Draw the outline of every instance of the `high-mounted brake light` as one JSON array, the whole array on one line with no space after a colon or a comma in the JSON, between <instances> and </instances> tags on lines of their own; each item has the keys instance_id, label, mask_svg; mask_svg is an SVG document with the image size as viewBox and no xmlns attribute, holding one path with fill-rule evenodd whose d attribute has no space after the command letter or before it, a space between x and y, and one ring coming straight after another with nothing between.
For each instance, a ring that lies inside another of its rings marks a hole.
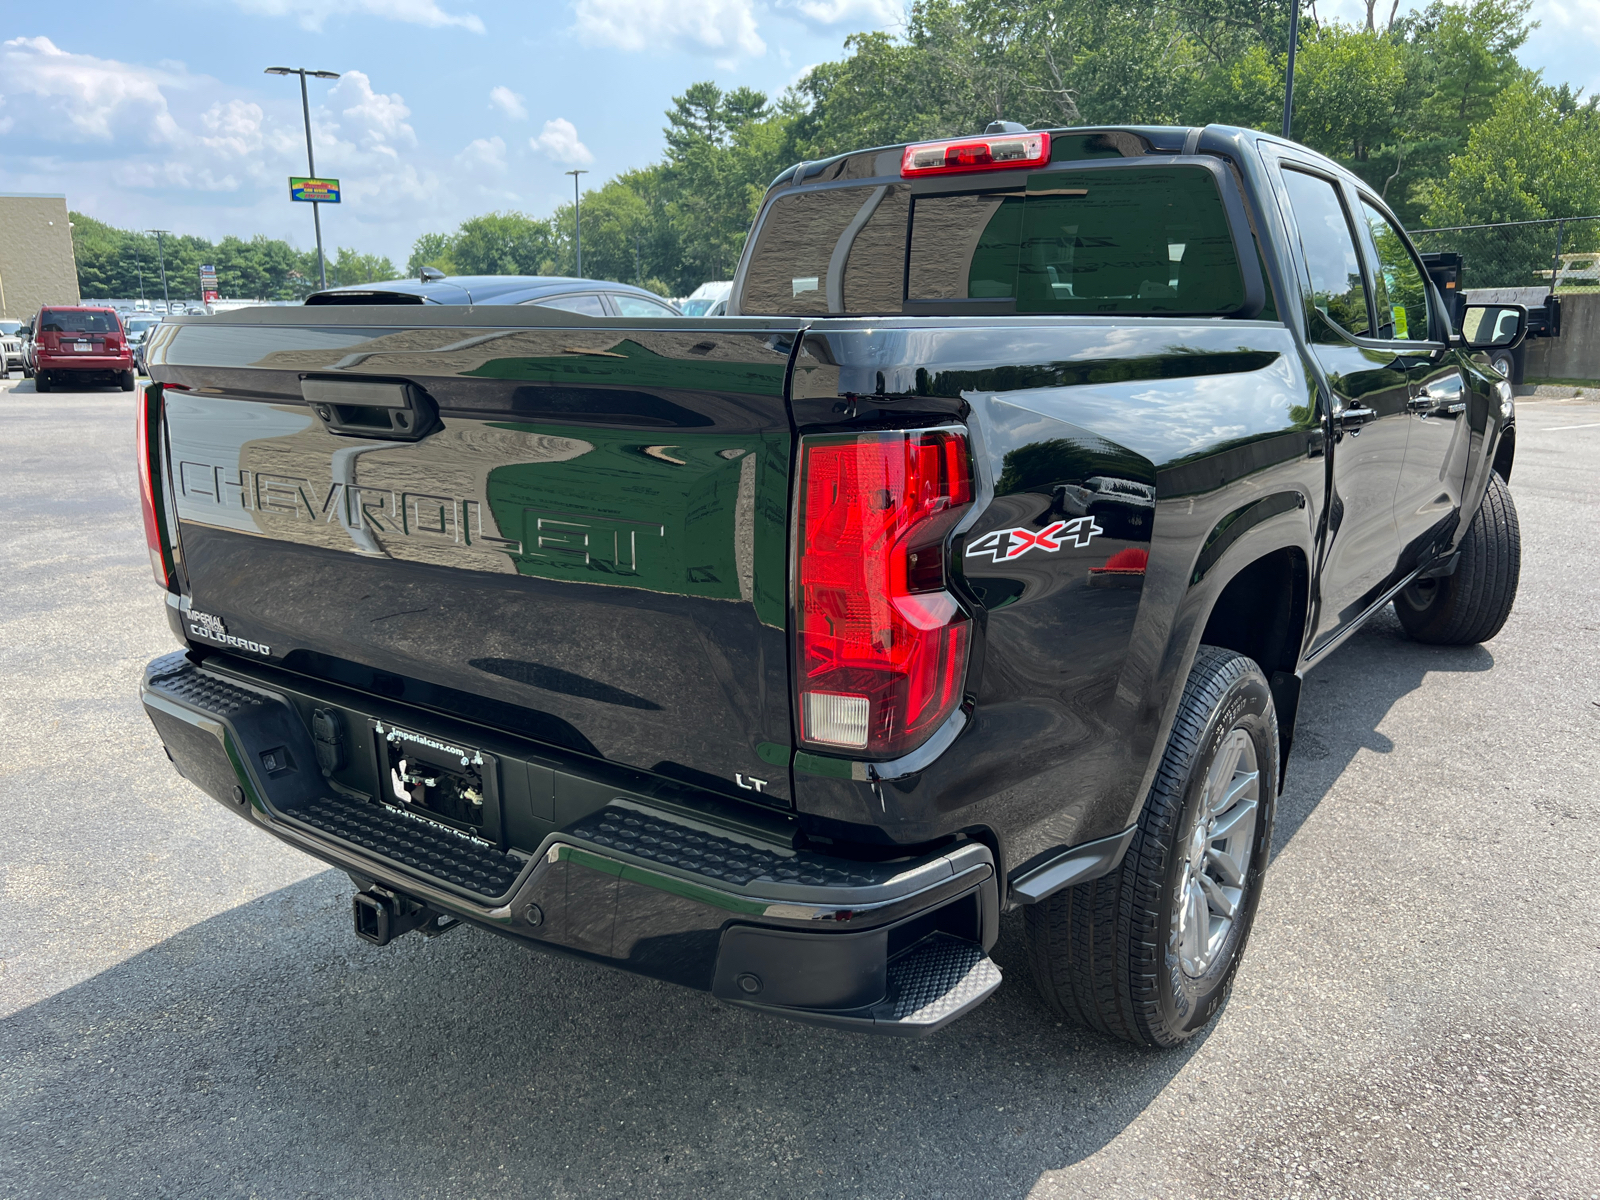
<instances>
[{"instance_id":1,"label":"high-mounted brake light","mask_svg":"<svg viewBox=\"0 0 1600 1200\"><path fill-rule=\"evenodd\" d=\"M903 754L927 739L961 701L971 622L946 587L944 540L973 500L967 437L954 429L815 436L802 439L796 575L797 697L801 740L820 747L842 748L879 756Z\"/></svg>"},{"instance_id":2,"label":"high-mounted brake light","mask_svg":"<svg viewBox=\"0 0 1600 1200\"><path fill-rule=\"evenodd\" d=\"M910 177L1044 166L1050 159L1050 135L1044 131L1020 134L1007 134L921 143L908 146L902 154L902 177Z\"/></svg>"},{"instance_id":3,"label":"high-mounted brake light","mask_svg":"<svg viewBox=\"0 0 1600 1200\"><path fill-rule=\"evenodd\" d=\"M161 481L160 431L161 427L161 392L159 388L141 385L136 397L136 452L143 520L152 571L158 584L169 590L174 590L172 560L163 531L162 515L165 505L157 494Z\"/></svg>"}]
</instances>

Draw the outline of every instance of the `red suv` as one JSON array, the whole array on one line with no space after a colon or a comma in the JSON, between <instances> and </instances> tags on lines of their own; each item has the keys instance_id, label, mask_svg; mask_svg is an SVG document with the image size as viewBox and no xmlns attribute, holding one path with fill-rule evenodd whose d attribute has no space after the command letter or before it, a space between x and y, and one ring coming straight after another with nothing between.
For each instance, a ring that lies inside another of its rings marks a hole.
<instances>
[{"instance_id":1,"label":"red suv","mask_svg":"<svg viewBox=\"0 0 1600 1200\"><path fill-rule=\"evenodd\" d=\"M96 383L118 385L125 391L135 390L134 358L117 313L112 308L79 306L52 306L40 309L33 333L37 391L46 393L55 387Z\"/></svg>"}]
</instances>

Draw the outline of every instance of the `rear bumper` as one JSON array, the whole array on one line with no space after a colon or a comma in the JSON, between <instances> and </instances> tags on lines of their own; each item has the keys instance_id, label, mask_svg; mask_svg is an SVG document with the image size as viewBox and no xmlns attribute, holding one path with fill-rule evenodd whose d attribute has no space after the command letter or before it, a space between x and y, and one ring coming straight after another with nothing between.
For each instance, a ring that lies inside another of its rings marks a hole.
<instances>
[{"instance_id":1,"label":"rear bumper","mask_svg":"<svg viewBox=\"0 0 1600 1200\"><path fill-rule=\"evenodd\" d=\"M132 355L100 355L82 354L60 355L37 355L37 369L43 371L122 372L133 368Z\"/></svg>"},{"instance_id":2,"label":"rear bumper","mask_svg":"<svg viewBox=\"0 0 1600 1200\"><path fill-rule=\"evenodd\" d=\"M714 806L697 810L584 779L589 810L549 829L525 848L469 837L331 784L316 767L318 751L293 695L222 667L197 664L181 652L149 663L140 692L146 709L178 771L231 810L282 840L350 874L363 888L376 887L529 944L711 992L730 1003L812 1023L894 1034L925 1035L971 1010L999 986L999 970L985 957L998 931L999 896L991 852L976 842L893 863L862 862L797 851L773 829L755 828L734 816L719 823ZM509 746L480 737L507 783L498 800L512 804L518 772L549 769L532 759L518 762ZM395 720L392 709L371 719L379 731ZM345 706L346 722L363 719ZM501 829L517 827L508 812Z\"/></svg>"}]
</instances>

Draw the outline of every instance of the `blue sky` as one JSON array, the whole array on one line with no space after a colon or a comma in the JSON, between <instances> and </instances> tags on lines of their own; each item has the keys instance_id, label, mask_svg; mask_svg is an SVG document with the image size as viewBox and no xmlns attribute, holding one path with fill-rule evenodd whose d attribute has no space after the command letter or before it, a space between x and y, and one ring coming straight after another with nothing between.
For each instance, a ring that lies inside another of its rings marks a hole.
<instances>
[{"instance_id":1,"label":"blue sky","mask_svg":"<svg viewBox=\"0 0 1600 1200\"><path fill-rule=\"evenodd\" d=\"M288 202L286 177L306 170L297 81L261 74L268 65L306 66L343 72L344 79L310 84L319 171L344 182L345 203L324 210L324 242L405 259L416 236L491 209L516 208L541 215L572 193L567 169L587 168L586 185L660 157L663 110L689 83L710 77L725 87L750 85L777 95L811 64L841 55L844 37L856 30L897 27L902 0L540 0L521 4L476 0L158 0L114 5L93 0L85 5L12 5L0 49L0 192L66 192L71 207L121 226L163 228L213 237L262 233L312 245L309 207ZM1543 23L1522 55L1549 80L1600 89L1600 0L1537 0L1533 15ZM1323 0L1322 17L1364 18L1358 0Z\"/></svg>"}]
</instances>

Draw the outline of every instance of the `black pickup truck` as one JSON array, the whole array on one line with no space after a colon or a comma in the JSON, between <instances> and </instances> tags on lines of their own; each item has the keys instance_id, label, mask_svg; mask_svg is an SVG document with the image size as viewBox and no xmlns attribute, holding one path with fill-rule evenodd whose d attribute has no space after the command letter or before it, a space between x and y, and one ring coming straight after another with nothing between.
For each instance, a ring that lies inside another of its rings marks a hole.
<instances>
[{"instance_id":1,"label":"black pickup truck","mask_svg":"<svg viewBox=\"0 0 1600 1200\"><path fill-rule=\"evenodd\" d=\"M150 559L182 649L148 664L141 698L177 770L246 821L352 876L356 932L373 943L470 923L524 943L703 989L734 1005L845 1029L922 1035L971 1010L1001 982L989 954L1003 912L1021 907L1035 982L1054 1009L1114 1037L1171 1046L1202 1028L1223 1002L1256 910L1304 672L1389 602L1414 638L1457 645L1494 637L1511 609L1519 571L1510 386L1484 367L1486 350L1518 342L1527 316L1515 306L1469 308L1453 330L1405 234L1365 183L1301 146L1237 128L1026 129L998 124L979 137L856 152L786 170L768 191L739 265L726 318L622 319L527 307L428 303L416 290L165 321L152 335L137 435Z\"/></svg>"}]
</instances>

